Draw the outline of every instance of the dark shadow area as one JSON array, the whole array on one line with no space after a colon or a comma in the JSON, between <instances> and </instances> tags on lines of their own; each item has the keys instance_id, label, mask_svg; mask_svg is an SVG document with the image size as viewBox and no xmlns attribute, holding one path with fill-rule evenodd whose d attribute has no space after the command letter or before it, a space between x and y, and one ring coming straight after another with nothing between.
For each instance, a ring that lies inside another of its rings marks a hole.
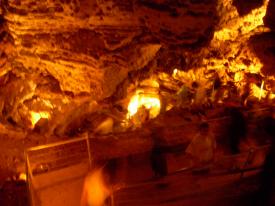
<instances>
[{"instance_id":1,"label":"dark shadow area","mask_svg":"<svg viewBox=\"0 0 275 206\"><path fill-rule=\"evenodd\" d=\"M239 15L243 16L248 14L249 13L254 9L258 8L258 7L262 6L264 1L262 0L234 0L233 3L233 5L237 8Z\"/></svg>"},{"instance_id":2,"label":"dark shadow area","mask_svg":"<svg viewBox=\"0 0 275 206\"><path fill-rule=\"evenodd\" d=\"M264 18L264 22L265 26L269 27L270 28L274 31L275 29L275 0L269 0L269 3L267 9L266 16Z\"/></svg>"},{"instance_id":3,"label":"dark shadow area","mask_svg":"<svg viewBox=\"0 0 275 206\"><path fill-rule=\"evenodd\" d=\"M256 200L253 205L258 206L270 206L274 205L274 197L275 183L275 119L271 117L267 117L265 120L266 126L265 128L267 133L271 136L272 139L271 148L269 152L266 157L264 165L263 170L260 175L261 181L259 190L255 196Z\"/></svg>"},{"instance_id":4,"label":"dark shadow area","mask_svg":"<svg viewBox=\"0 0 275 206\"><path fill-rule=\"evenodd\" d=\"M266 33L258 35L252 36L249 41L249 43L252 48L260 59L260 60L263 64L263 66L262 71L264 75L275 75L274 64L275 66L275 32L268 32L270 33Z\"/></svg>"},{"instance_id":5,"label":"dark shadow area","mask_svg":"<svg viewBox=\"0 0 275 206\"><path fill-rule=\"evenodd\" d=\"M25 181L6 181L2 186L0 189L0 205L3 206L29 206L29 202L27 190L27 185Z\"/></svg>"}]
</instances>

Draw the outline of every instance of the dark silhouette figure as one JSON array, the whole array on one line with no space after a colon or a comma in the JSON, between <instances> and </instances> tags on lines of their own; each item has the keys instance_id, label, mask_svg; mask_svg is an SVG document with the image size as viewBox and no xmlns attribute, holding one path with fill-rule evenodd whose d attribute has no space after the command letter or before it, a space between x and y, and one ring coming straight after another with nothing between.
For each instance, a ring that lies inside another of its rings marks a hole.
<instances>
[{"instance_id":1,"label":"dark silhouette figure","mask_svg":"<svg viewBox=\"0 0 275 206\"><path fill-rule=\"evenodd\" d=\"M167 175L167 165L165 155L161 148L154 147L156 148L153 148L150 159L151 161L151 165L153 172L154 170L155 176L156 177L162 177Z\"/></svg>"},{"instance_id":2,"label":"dark silhouette figure","mask_svg":"<svg viewBox=\"0 0 275 206\"><path fill-rule=\"evenodd\" d=\"M231 119L228 132L230 140L229 141L231 152L234 154L236 154L240 152L239 149L239 145L241 140L246 136L247 128L245 118L242 113L238 108L230 108L229 110L229 114L231 118Z\"/></svg>"},{"instance_id":3,"label":"dark silhouette figure","mask_svg":"<svg viewBox=\"0 0 275 206\"><path fill-rule=\"evenodd\" d=\"M261 174L261 184L257 195L256 196L256 200L255 202L257 206L270 206L275 205L275 202L272 202L272 196L274 195L275 183L275 119L271 117L267 117L264 122L265 124L265 130L272 140L272 144L269 152L266 157L262 173Z\"/></svg>"},{"instance_id":4,"label":"dark silhouette figure","mask_svg":"<svg viewBox=\"0 0 275 206\"><path fill-rule=\"evenodd\" d=\"M166 148L163 148L158 145L159 140L160 142L159 135L157 129L155 129L152 133L152 134L154 141L154 146L152 149L150 157L151 167L154 173L156 178L159 178L167 175L168 172L166 158L165 156Z\"/></svg>"}]
</instances>

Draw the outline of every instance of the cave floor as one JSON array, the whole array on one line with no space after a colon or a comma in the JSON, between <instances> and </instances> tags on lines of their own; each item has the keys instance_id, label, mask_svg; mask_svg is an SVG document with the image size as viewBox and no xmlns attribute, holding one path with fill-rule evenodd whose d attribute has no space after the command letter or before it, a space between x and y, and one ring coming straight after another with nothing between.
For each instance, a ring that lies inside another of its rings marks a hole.
<instances>
[{"instance_id":1,"label":"cave floor","mask_svg":"<svg viewBox=\"0 0 275 206\"><path fill-rule=\"evenodd\" d=\"M131 188L127 187L115 192L114 199L116 205L186 205L190 206L194 205L237 205L248 206L254 204L255 194L259 185L259 173L247 173L248 175L240 179L240 174L219 176L215 177L208 173L202 174L175 172L183 165L179 165L178 162L184 162L185 156L182 160L180 155L174 155L168 152L164 157L168 163L168 176L142 184L137 184L135 177L139 176L143 176L139 182L144 182L147 177L152 177L153 171L149 168L150 162L145 163L145 159L148 161L148 154L142 157L132 158L132 160L139 160L139 164L133 165L129 164L128 167L132 169L128 181ZM14 138L7 135L0 135L0 143L2 148L1 161L8 164L0 166L4 168L16 168L18 172L25 172L24 149L33 146L53 142L63 138L41 138L41 136L33 134L25 135L23 139L19 131L16 137L17 133L13 133ZM14 174L15 171L4 171L0 169L0 197L0 206L25 206L29 205L27 187L25 183L6 179L10 174ZM254 115L248 114L249 122L249 136L252 140L259 135L259 128L258 119L267 115L267 114ZM174 113L172 116L173 120L166 116L163 121L169 130L169 122L176 122ZM222 157L228 153L221 143L218 151ZM217 129L215 131L218 135L219 129L216 125L220 126L221 122L213 121L210 126ZM158 204L152 203L153 200L162 201ZM215 118L215 115L209 115L209 118ZM263 158L260 158L260 162L263 163ZM182 118L177 121L182 123ZM218 111L217 117L221 117ZM64 188L65 192L67 188L65 184ZM143 198L145 203L141 203ZM255 145L253 142L248 144ZM172 192L173 196L169 196ZM143 168L142 166L147 165Z\"/></svg>"},{"instance_id":2,"label":"cave floor","mask_svg":"<svg viewBox=\"0 0 275 206\"><path fill-rule=\"evenodd\" d=\"M179 173L175 174L149 182L133 185L115 192L114 199L115 204L120 206L129 205L164 205L175 206L173 205L192 206L202 205L206 206L211 205L236 206L254 206L257 195L256 191L258 187L259 175L258 171L254 171L252 172L247 172L241 180L239 174L227 175L216 177L212 177L206 174ZM9 181L0 189L0 198L1 206L29 206L27 187L24 182ZM67 190L67 185L63 185L60 189Z\"/></svg>"}]
</instances>

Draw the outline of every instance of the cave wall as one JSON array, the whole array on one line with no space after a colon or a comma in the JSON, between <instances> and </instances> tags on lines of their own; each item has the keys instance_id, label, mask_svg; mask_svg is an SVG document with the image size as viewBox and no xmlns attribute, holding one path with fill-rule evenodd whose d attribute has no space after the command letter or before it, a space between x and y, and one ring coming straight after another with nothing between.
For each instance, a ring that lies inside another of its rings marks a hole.
<instances>
[{"instance_id":1,"label":"cave wall","mask_svg":"<svg viewBox=\"0 0 275 206\"><path fill-rule=\"evenodd\" d=\"M2 0L0 11L0 143L4 148L0 156L0 173L2 168L17 168L18 162L24 162L23 152L24 148L49 142L44 136L64 136L72 123L77 130L79 125L85 124L84 120L87 114L92 114L103 109L114 102L104 101L113 95L121 97L117 90L118 86L124 88L124 82L132 81L133 76L145 75L155 69L171 74L174 68L189 69L204 67L210 70L236 68L255 64L253 54L248 49L252 48L264 64L263 74L274 75L274 68L270 67L274 62L274 35L270 33L253 36L247 44L246 40L252 35L258 34L260 29L252 27L254 20L239 21L237 10L242 17L262 4L261 0L246 1L240 0L234 0L234 7L230 6L231 1L213 0L188 0L184 1L154 0L50 0L46 1L26 0ZM49 120L44 119L37 124L35 128L30 121L30 111L41 111L49 111L51 116ZM264 23L274 31L274 0L271 0ZM181 88L168 78L169 83L166 89L174 94ZM213 31L221 31L215 36ZM92 130L94 125L88 125ZM251 29L245 30L249 25Z\"/></svg>"},{"instance_id":2,"label":"cave wall","mask_svg":"<svg viewBox=\"0 0 275 206\"><path fill-rule=\"evenodd\" d=\"M275 62L275 12L274 14L275 8L275 2L274 0L270 0L267 9L266 14L264 18L264 23L269 29L270 27L270 31L263 34L256 35L251 38L250 42L255 52L261 60L263 62L263 66L262 70L263 74L273 76L275 75L275 70L274 66ZM273 88L275 88L275 86L273 83Z\"/></svg>"},{"instance_id":3,"label":"cave wall","mask_svg":"<svg viewBox=\"0 0 275 206\"><path fill-rule=\"evenodd\" d=\"M184 1L170 1L126 0L122 1L110 0L106 1L96 0L68 0L52 1L13 0L9 1L1 1L2 22L9 37L11 48L6 57L8 61L1 65L1 81L3 86L0 90L0 120L9 122L23 128L33 128L29 119L29 110L49 110L56 118L54 122L72 118L75 108L83 108L84 113L95 109L89 102L94 101L100 101L112 95L120 84L127 79L129 73L143 69L154 59L158 58L162 60L159 66L164 69L169 69L176 65L178 61L184 62L184 56L175 52L185 48L198 49L208 44L212 37L217 20L216 8L217 0L197 1L192 0ZM0 42L6 47L8 43ZM163 59L172 59L167 62Z\"/></svg>"},{"instance_id":4,"label":"cave wall","mask_svg":"<svg viewBox=\"0 0 275 206\"><path fill-rule=\"evenodd\" d=\"M61 90L77 95L84 93L90 95L95 99L102 99L111 95L119 83L124 79L131 70L137 70L143 68L156 54L160 47L167 45L194 45L202 43L211 38L215 21L215 0L202 2L196 1L187 1L183 3L176 1L172 4L167 1L69 1L53 1L41 2L25 0L19 1L10 1L4 6L6 23L16 46L15 56L11 64L11 69L17 68L26 72L52 76L58 81Z\"/></svg>"},{"instance_id":5,"label":"cave wall","mask_svg":"<svg viewBox=\"0 0 275 206\"><path fill-rule=\"evenodd\" d=\"M197 1L191 0L187 1L147 0L117 1L113 0L103 1L98 0L88 1L69 0L40 2L27 0L1 1L1 26L0 43L1 49L0 64L0 122L7 123L19 128L32 130L34 126L30 120L30 111L47 111L52 118L38 124L41 133L56 134L62 135L71 121L104 108L107 98L112 97L108 104L125 97L125 90L129 83L133 83L138 76L145 76L157 70L163 71L172 75L174 67L185 70L197 68L207 68L210 72L222 68L226 70L237 71L241 68L258 69L260 65L257 56L264 64L262 71L264 75L273 75L275 71L272 67L274 59L273 39L272 34L258 35L261 31L254 22L260 22L261 16L252 12L263 4L262 0L245 1L237 0L224 2L220 0ZM265 21L266 25L272 27L274 15L272 11L274 1L270 1ZM171 84L166 88L175 94L181 87L171 80ZM203 78L198 80L203 84ZM250 36L254 36L247 42ZM253 14L256 19L252 20ZM260 78L257 84L261 83Z\"/></svg>"},{"instance_id":6,"label":"cave wall","mask_svg":"<svg viewBox=\"0 0 275 206\"><path fill-rule=\"evenodd\" d=\"M2 0L0 8L0 142L1 146L0 163L0 181L11 172L24 172L24 149L32 146L51 142L48 136L64 136L70 123L83 125L82 121L86 115L104 109L104 102L96 103L113 95L119 85L131 77L130 73L137 71L149 71L148 65L156 58L160 63L158 68L169 69L179 64L184 64L184 57L181 51L186 48L197 50L208 44L212 37L217 20L216 9L217 0L197 1L192 0L182 1L118 0L50 0L46 1L28 0ZM50 112L51 117L38 122L35 128L30 119L30 111L42 111ZM94 125L88 125L91 129Z\"/></svg>"}]
</instances>

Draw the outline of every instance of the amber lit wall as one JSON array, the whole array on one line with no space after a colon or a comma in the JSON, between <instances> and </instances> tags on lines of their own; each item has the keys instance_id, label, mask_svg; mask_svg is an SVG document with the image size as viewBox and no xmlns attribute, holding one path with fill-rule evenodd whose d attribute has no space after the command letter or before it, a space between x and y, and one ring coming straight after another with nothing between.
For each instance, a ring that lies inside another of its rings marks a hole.
<instances>
[{"instance_id":1,"label":"amber lit wall","mask_svg":"<svg viewBox=\"0 0 275 206\"><path fill-rule=\"evenodd\" d=\"M189 107L203 108L209 104L222 104L228 101L234 101L243 106L249 101L264 102L270 105L274 104L275 83L274 74L275 52L274 28L274 0L265 1L261 0L246 1L242 0L189 0L183 1L153 0L50 0L46 1L28 0L1 0L0 15L0 138L16 139L17 147L4 140L11 153L20 153L23 149L21 145L26 146L48 141L44 137L56 137L73 136L86 132L116 133L132 130L131 124L141 125L139 120L128 121L135 113L131 111L132 105L142 108L141 101L149 101L150 105L144 107L157 109L149 114L152 118L174 107L184 108ZM103 121L103 126L99 127Z\"/></svg>"}]
</instances>

